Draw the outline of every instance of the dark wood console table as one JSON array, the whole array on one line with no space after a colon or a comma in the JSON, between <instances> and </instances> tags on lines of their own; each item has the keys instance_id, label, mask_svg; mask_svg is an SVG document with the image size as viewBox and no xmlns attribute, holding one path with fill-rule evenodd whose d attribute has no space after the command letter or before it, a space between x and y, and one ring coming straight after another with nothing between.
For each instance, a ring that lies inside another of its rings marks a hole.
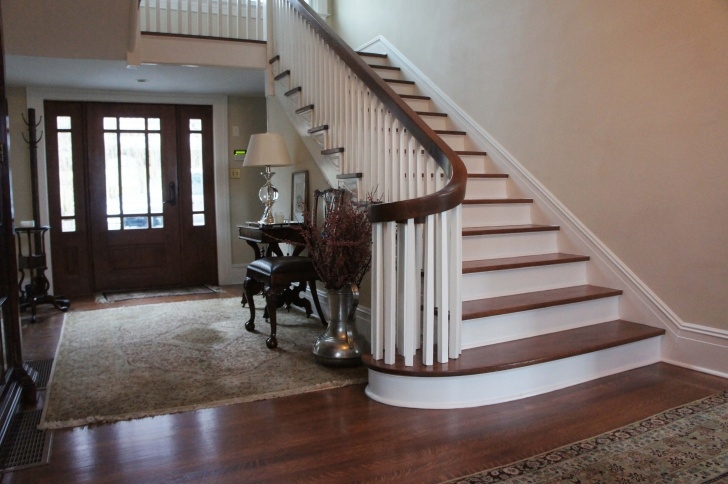
<instances>
[{"instance_id":1,"label":"dark wood console table","mask_svg":"<svg viewBox=\"0 0 728 484\"><path fill-rule=\"evenodd\" d=\"M272 224L268 225L255 222L238 225L239 239L243 240L254 250L256 260L262 257L279 256L284 255L280 247L280 243L289 243L295 246L291 255L298 256L305 248L305 243L301 233L294 227L301 224L293 223ZM281 307L285 304L288 309L293 305L303 308L307 314L312 314L311 302L299 295L307 289L307 283L303 281L283 292ZM243 291L241 302L244 307L247 302L245 292ZM267 317L267 309L263 317Z\"/></svg>"}]
</instances>

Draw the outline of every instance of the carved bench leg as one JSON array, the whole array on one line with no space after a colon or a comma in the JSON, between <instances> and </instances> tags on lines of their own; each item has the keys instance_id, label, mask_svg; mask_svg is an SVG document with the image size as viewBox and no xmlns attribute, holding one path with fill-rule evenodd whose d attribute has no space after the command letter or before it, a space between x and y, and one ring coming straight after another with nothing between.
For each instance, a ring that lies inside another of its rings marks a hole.
<instances>
[{"instance_id":1,"label":"carved bench leg","mask_svg":"<svg viewBox=\"0 0 728 484\"><path fill-rule=\"evenodd\" d=\"M250 314L250 318L245 324L245 329L251 332L255 330L255 306L253 296L256 293L260 290L260 283L254 279L246 276L244 283L244 294L249 304Z\"/></svg>"},{"instance_id":2,"label":"carved bench leg","mask_svg":"<svg viewBox=\"0 0 728 484\"><path fill-rule=\"evenodd\" d=\"M284 288L272 287L267 289L265 294L266 298L266 304L271 330L270 336L266 340L266 344L269 349L273 349L277 347L278 343L276 334L277 330L277 325L276 310L279 304L279 299Z\"/></svg>"}]
</instances>

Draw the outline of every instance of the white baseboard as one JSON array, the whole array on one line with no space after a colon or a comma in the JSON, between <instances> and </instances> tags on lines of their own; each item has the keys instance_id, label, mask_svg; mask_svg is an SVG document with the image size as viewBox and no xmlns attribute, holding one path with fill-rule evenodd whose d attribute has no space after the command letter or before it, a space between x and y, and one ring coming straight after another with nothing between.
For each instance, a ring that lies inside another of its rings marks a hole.
<instances>
[{"instance_id":1,"label":"white baseboard","mask_svg":"<svg viewBox=\"0 0 728 484\"><path fill-rule=\"evenodd\" d=\"M684 322L599 239L517 160L484 129L387 40L381 35L360 47L359 51L387 54L393 64L401 68L406 78L416 82L419 89L431 97L433 104L447 113L457 128L466 131L474 145L486 152L495 165L510 176L517 186L532 198L546 220L538 222L556 224L561 227L561 242L570 249L590 256L594 270L590 270L590 283L621 288L624 292L620 302L620 317L666 329L668 334L663 339L661 361L728 378L728 331Z\"/></svg>"}]
</instances>

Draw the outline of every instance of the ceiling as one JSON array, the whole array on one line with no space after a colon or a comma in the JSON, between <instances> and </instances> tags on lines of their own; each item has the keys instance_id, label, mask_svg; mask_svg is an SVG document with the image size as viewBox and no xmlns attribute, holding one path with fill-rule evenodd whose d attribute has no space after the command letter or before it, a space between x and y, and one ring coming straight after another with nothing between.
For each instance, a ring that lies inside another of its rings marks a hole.
<instances>
[{"instance_id":1,"label":"ceiling","mask_svg":"<svg viewBox=\"0 0 728 484\"><path fill-rule=\"evenodd\" d=\"M7 86L47 87L196 94L264 95L264 72L259 70L219 67L195 67L164 65L142 65L137 68L127 68L127 52L134 37L133 17L139 0L1 0L5 57L5 78Z\"/></svg>"}]
</instances>

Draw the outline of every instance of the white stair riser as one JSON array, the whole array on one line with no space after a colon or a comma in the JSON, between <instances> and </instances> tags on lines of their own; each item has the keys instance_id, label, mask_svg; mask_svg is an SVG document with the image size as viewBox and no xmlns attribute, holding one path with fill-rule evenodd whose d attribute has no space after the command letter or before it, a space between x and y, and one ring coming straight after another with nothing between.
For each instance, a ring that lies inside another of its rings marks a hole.
<instances>
[{"instance_id":1,"label":"white stair riser","mask_svg":"<svg viewBox=\"0 0 728 484\"><path fill-rule=\"evenodd\" d=\"M388 83L390 87L394 90L394 92L400 95L412 95L417 94L417 90L416 86L412 84L392 83Z\"/></svg>"},{"instance_id":2,"label":"white stair riser","mask_svg":"<svg viewBox=\"0 0 728 484\"><path fill-rule=\"evenodd\" d=\"M461 151L466 150L466 136L462 135L440 134L441 139L452 149L455 151Z\"/></svg>"},{"instance_id":3,"label":"white stair riser","mask_svg":"<svg viewBox=\"0 0 728 484\"><path fill-rule=\"evenodd\" d=\"M447 117L439 116L433 116L421 115L421 119L433 130L446 130L450 129L449 121Z\"/></svg>"},{"instance_id":4,"label":"white stair riser","mask_svg":"<svg viewBox=\"0 0 728 484\"><path fill-rule=\"evenodd\" d=\"M492 161L487 155L459 155L465 165L468 173L476 174L489 173L498 173Z\"/></svg>"},{"instance_id":5,"label":"white stair riser","mask_svg":"<svg viewBox=\"0 0 728 484\"><path fill-rule=\"evenodd\" d=\"M495 198L505 198L507 195L507 190L508 178L469 178L467 181L465 199L472 199Z\"/></svg>"},{"instance_id":6,"label":"white stair riser","mask_svg":"<svg viewBox=\"0 0 728 484\"><path fill-rule=\"evenodd\" d=\"M531 223L531 212L532 204L528 203L497 203L493 204L464 204L462 210L462 221L463 227L481 227L485 225L491 226L508 225L522 225ZM490 254L484 254L482 258L492 258Z\"/></svg>"},{"instance_id":7,"label":"white stair riser","mask_svg":"<svg viewBox=\"0 0 728 484\"><path fill-rule=\"evenodd\" d=\"M614 320L619 318L619 297L614 297L605 298L519 312L467 320L463 321L462 332L463 350L473 348L577 328Z\"/></svg>"},{"instance_id":8,"label":"white stair riser","mask_svg":"<svg viewBox=\"0 0 728 484\"><path fill-rule=\"evenodd\" d=\"M586 270L586 262L576 262L578 263L559 264L503 270L464 274L462 276L461 294L464 301L515 294L547 290L580 285L587 283Z\"/></svg>"},{"instance_id":9,"label":"white stair riser","mask_svg":"<svg viewBox=\"0 0 728 484\"><path fill-rule=\"evenodd\" d=\"M409 99L405 98L404 100L407 105L415 111L428 111L432 110L432 104L430 100L418 99Z\"/></svg>"},{"instance_id":10,"label":"white stair riser","mask_svg":"<svg viewBox=\"0 0 728 484\"><path fill-rule=\"evenodd\" d=\"M439 409L464 408L495 404L541 394L659 362L661 336L595 352L510 370L473 375L441 377L410 377L381 373L369 370L366 394L375 401L401 407Z\"/></svg>"},{"instance_id":11,"label":"white stair riser","mask_svg":"<svg viewBox=\"0 0 728 484\"><path fill-rule=\"evenodd\" d=\"M462 238L462 248L463 260L479 260L485 257L490 258L512 257L535 254L543 254L557 252L558 236L558 231L546 231L542 232L531 232L488 235L468 236Z\"/></svg>"}]
</instances>

